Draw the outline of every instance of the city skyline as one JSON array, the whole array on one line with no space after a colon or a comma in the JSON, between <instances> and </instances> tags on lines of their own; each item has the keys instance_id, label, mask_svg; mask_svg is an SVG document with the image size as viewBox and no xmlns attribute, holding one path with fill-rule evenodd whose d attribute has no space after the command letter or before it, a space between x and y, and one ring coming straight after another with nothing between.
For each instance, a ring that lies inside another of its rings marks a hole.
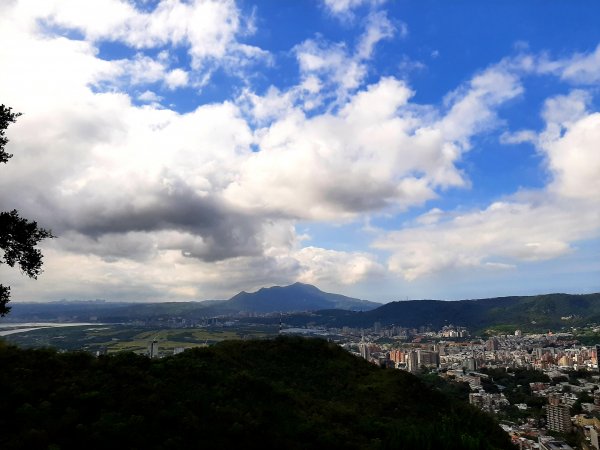
<instances>
[{"instance_id":1,"label":"city skyline","mask_svg":"<svg viewBox=\"0 0 600 450\"><path fill-rule=\"evenodd\" d=\"M35 281L2 264L0 278L12 287L12 301L69 299L148 300L199 300L229 297L243 290L301 282L353 297L381 301L415 298L460 299L559 292L582 293L600 292L600 58L599 5L588 1L576 8L571 2L422 2L371 0L334 0L277 3L265 1L178 1L59 0L42 2L19 0L0 5L0 35L7 44L0 53L0 102L23 114L7 131L7 150L15 156L0 168L1 211L15 209L58 236L43 242L44 273Z\"/></svg>"}]
</instances>

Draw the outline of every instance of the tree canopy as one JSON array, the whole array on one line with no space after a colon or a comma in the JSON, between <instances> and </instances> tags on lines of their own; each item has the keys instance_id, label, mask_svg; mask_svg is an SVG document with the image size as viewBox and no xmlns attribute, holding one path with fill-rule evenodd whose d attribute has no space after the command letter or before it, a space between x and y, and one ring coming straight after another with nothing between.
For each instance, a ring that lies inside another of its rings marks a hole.
<instances>
[{"instance_id":1,"label":"tree canopy","mask_svg":"<svg viewBox=\"0 0 600 450\"><path fill-rule=\"evenodd\" d=\"M0 249L4 252L0 259L0 264L6 264L13 268L16 263L24 274L35 279L42 271L42 252L35 247L42 239L53 237L51 231L38 227L37 222L28 220L19 216L18 211L14 210L0 212ZM13 112L11 108L1 104L0 109L0 163L6 163L13 155L5 151L5 147L8 142L4 132L10 124L15 122L21 114ZM6 315L11 308L7 305L10 298L10 287L0 284L0 316Z\"/></svg>"},{"instance_id":2,"label":"tree canopy","mask_svg":"<svg viewBox=\"0 0 600 450\"><path fill-rule=\"evenodd\" d=\"M126 353L95 357L85 353L59 353L48 349L24 350L0 344L0 383L4 392L0 406L0 449L104 449L116 446L131 449L304 449L368 449L509 450L513 448L509 437L490 416L425 385L416 377L403 371L379 368L324 340L281 337L273 340L226 341L210 347L193 349L175 356L157 359Z\"/></svg>"}]
</instances>

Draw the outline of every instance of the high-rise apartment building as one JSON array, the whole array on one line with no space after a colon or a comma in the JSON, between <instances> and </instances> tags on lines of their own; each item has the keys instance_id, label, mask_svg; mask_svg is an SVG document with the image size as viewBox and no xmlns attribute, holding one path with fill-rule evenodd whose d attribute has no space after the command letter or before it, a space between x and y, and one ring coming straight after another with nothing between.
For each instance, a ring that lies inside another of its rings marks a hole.
<instances>
[{"instance_id":1,"label":"high-rise apartment building","mask_svg":"<svg viewBox=\"0 0 600 450\"><path fill-rule=\"evenodd\" d=\"M499 341L495 338L491 338L486 341L486 350L489 351L495 351L499 350Z\"/></svg>"},{"instance_id":2,"label":"high-rise apartment building","mask_svg":"<svg viewBox=\"0 0 600 450\"><path fill-rule=\"evenodd\" d=\"M439 353L434 351L422 350L418 350L418 366L435 367L435 368L439 367L440 362Z\"/></svg>"},{"instance_id":3,"label":"high-rise apartment building","mask_svg":"<svg viewBox=\"0 0 600 450\"><path fill-rule=\"evenodd\" d=\"M570 413L569 406L562 404L555 404L549 403L547 407L547 425L548 429L554 431L562 433L570 433L572 426Z\"/></svg>"},{"instance_id":4,"label":"high-rise apartment building","mask_svg":"<svg viewBox=\"0 0 600 450\"><path fill-rule=\"evenodd\" d=\"M370 351L368 343L366 343L363 338L359 344L359 349L361 357L367 360L371 359L370 358Z\"/></svg>"},{"instance_id":5,"label":"high-rise apartment building","mask_svg":"<svg viewBox=\"0 0 600 450\"><path fill-rule=\"evenodd\" d=\"M389 354L389 359L394 362L396 363L400 363L404 362L404 353L400 350L391 350Z\"/></svg>"},{"instance_id":6,"label":"high-rise apartment building","mask_svg":"<svg viewBox=\"0 0 600 450\"><path fill-rule=\"evenodd\" d=\"M407 370L412 373L414 373L418 372L419 368L418 359L418 355L416 351L411 351L406 354L406 356Z\"/></svg>"},{"instance_id":7,"label":"high-rise apartment building","mask_svg":"<svg viewBox=\"0 0 600 450\"><path fill-rule=\"evenodd\" d=\"M151 358L158 358L159 354L158 340L153 340L149 343L148 352L148 356Z\"/></svg>"}]
</instances>

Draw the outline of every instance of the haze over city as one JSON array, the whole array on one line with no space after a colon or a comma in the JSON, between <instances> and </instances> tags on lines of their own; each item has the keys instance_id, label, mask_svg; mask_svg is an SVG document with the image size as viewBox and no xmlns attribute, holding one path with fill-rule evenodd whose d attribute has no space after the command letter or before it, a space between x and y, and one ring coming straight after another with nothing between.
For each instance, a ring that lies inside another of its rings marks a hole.
<instances>
[{"instance_id":1,"label":"haze over city","mask_svg":"<svg viewBox=\"0 0 600 450\"><path fill-rule=\"evenodd\" d=\"M588 293L600 291L600 36L600 4L591 1L578 8L571 2L422 2L371 0L332 0L297 2L217 1L18 0L0 3L0 85L0 102L24 114L6 130L11 161L0 169L1 211L14 209L58 236L42 243L44 273L36 281L0 264L0 279L11 287L11 302L91 299L155 301L227 298L240 291L298 282L314 284L327 291L378 301L418 298L455 299L555 292Z\"/></svg>"}]
</instances>

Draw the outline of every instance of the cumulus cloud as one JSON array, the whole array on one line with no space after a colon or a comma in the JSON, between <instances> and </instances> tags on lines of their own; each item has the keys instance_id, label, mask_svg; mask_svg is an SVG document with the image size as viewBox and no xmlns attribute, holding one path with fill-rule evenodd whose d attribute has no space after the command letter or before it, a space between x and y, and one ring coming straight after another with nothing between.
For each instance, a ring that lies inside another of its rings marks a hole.
<instances>
[{"instance_id":1,"label":"cumulus cloud","mask_svg":"<svg viewBox=\"0 0 600 450\"><path fill-rule=\"evenodd\" d=\"M129 267L139 276L139 265L162 267L166 260L212 274L219 270L238 272L239 282L252 284L251 267L260 263L287 280L324 280L354 283L379 274L383 270L373 255L300 246L293 221L357 220L362 214L404 209L435 197L437 188L464 185L463 175L455 165L468 146L469 137L493 120L493 108L520 92L511 78L492 69L477 77L438 110L410 105L412 91L405 82L389 76L365 88L362 75L339 80L348 94L335 100L336 110L307 116L306 100L337 76L330 58L334 53L343 67L349 57L360 65L373 54L375 44L394 31L384 14L371 14L353 57L341 45L327 46L308 42L296 49L304 76L300 84L284 92L272 87L262 96L249 90L237 101L202 105L185 115L154 105L136 106L124 91L98 91L93 88L107 79L137 86L159 82L173 88L189 82L186 72L170 68L168 53L151 58L139 53L131 60L104 61L98 57L93 43L35 34L18 27L4 29L24 39L19 53L4 49L3 61L17 71L0 73L2 86L21 86L16 73L27 78L28 90L8 90L7 102L28 113L14 126L12 169L0 181L7 198L18 199L20 210L61 235L53 252L66 251L65 262L78 253L89 263L100 259L98 278L111 267ZM122 25L106 24L106 29L82 22L81 28L95 40ZM62 64L42 73L28 69L29 61L55 60L62 57ZM75 26L55 3L44 15L65 26ZM152 91L145 91L137 99L154 103L160 98Z\"/></svg>"},{"instance_id":2,"label":"cumulus cloud","mask_svg":"<svg viewBox=\"0 0 600 450\"><path fill-rule=\"evenodd\" d=\"M278 108L265 108L279 113L268 126L257 130L255 134L260 151L249 155L240 167L239 175L224 191L225 197L234 204L272 214L278 212L295 219L329 220L350 220L360 214L389 208L404 209L436 197L436 189L466 186L465 178L457 166L463 153L470 149L470 138L496 123L495 108L522 92L519 80L498 67L492 67L450 96L446 108L436 111L425 108L416 108L409 103L413 93L405 82L390 77L359 91L336 111L307 117L302 108L294 106L293 99L272 91L267 92L264 104L277 105L276 98L280 101ZM255 105L262 103L255 99Z\"/></svg>"},{"instance_id":3,"label":"cumulus cloud","mask_svg":"<svg viewBox=\"0 0 600 450\"><path fill-rule=\"evenodd\" d=\"M305 85L312 84L319 92L324 87L333 87L339 102L345 101L349 93L360 87L368 73L367 61L373 57L375 46L382 40L391 38L397 30L388 18L385 12L371 12L365 19L364 30L354 50L349 49L345 43L334 43L319 37L307 40L295 47L295 53ZM406 29L403 23L400 29L402 35L406 35Z\"/></svg>"},{"instance_id":4,"label":"cumulus cloud","mask_svg":"<svg viewBox=\"0 0 600 450\"><path fill-rule=\"evenodd\" d=\"M121 89L127 86L160 82L165 88L172 90L190 85L203 87L217 68L223 68L230 74L244 78L245 68L257 62L269 62L268 52L239 41L255 31L252 17L243 16L233 0L195 0L190 2L179 0L162 0L149 9L124 0L93 0L82 2L71 0L51 0L41 3L30 0L20 0L4 7L5 26L13 41L20 45L12 51L21 52L27 44L40 48L61 47L64 53L51 51L46 54L54 56L54 65L60 65L59 72L65 70L63 58L72 59L65 53L76 51L95 60L89 67L79 68L81 75L95 75L87 82L94 82L96 89ZM96 58L99 44L116 41L136 52L134 57L111 61ZM185 67L165 49L187 51L189 58L189 69ZM83 39L67 39L66 33L82 35ZM39 52L40 57L35 63L44 65L45 57ZM100 64L104 70L97 70ZM78 74L70 73L71 78Z\"/></svg>"},{"instance_id":5,"label":"cumulus cloud","mask_svg":"<svg viewBox=\"0 0 600 450\"><path fill-rule=\"evenodd\" d=\"M156 103L160 102L163 98L155 93L155 92L148 90L146 90L138 95L137 98L139 101L152 103Z\"/></svg>"},{"instance_id":6,"label":"cumulus cloud","mask_svg":"<svg viewBox=\"0 0 600 450\"><path fill-rule=\"evenodd\" d=\"M564 62L564 68L561 75L563 79L580 83L591 84L600 82L600 45L598 45L593 53L585 54L579 54Z\"/></svg>"},{"instance_id":7,"label":"cumulus cloud","mask_svg":"<svg viewBox=\"0 0 600 450\"><path fill-rule=\"evenodd\" d=\"M468 146L468 139L475 134L482 131L496 123L496 108L507 101L516 97L524 91L518 76L505 68L503 64L498 64L476 75L469 83L448 95L446 100L451 104L449 111L440 124L445 134L451 139L458 141L464 146Z\"/></svg>"},{"instance_id":8,"label":"cumulus cloud","mask_svg":"<svg viewBox=\"0 0 600 450\"><path fill-rule=\"evenodd\" d=\"M555 179L548 188L557 196L572 199L579 199L600 202L600 155L598 151L597 144L600 137L600 113L594 113L586 116L568 126L564 136L558 139L543 143L543 148L548 157L548 165Z\"/></svg>"},{"instance_id":9,"label":"cumulus cloud","mask_svg":"<svg viewBox=\"0 0 600 450\"><path fill-rule=\"evenodd\" d=\"M217 261L205 262L182 253L178 240L195 238L190 235L186 236L171 232L158 234L130 233L123 235L105 235L95 240L82 236L63 235L60 239L44 243L43 249L45 257L44 274L34 285L12 271L0 266L1 279L10 283L21 298L40 300L62 298L92 299L97 298L141 300L160 300L226 298L242 290L252 290L272 284L284 285L296 281L310 282L333 286L356 283L374 277L379 277L384 269L369 253L333 251L315 247L299 248L286 245L269 247L261 256L241 256ZM272 232L289 238L294 228L277 225L280 229ZM105 253L111 248L111 256Z\"/></svg>"},{"instance_id":10,"label":"cumulus cloud","mask_svg":"<svg viewBox=\"0 0 600 450\"><path fill-rule=\"evenodd\" d=\"M388 262L389 269L409 280L434 273L463 268L484 267L509 267L515 263L556 258L575 250L578 241L600 237L600 162L597 147L600 137L600 114L587 111L585 104L587 97L579 90L567 95L548 99L542 113L546 121L546 128L535 140L540 152L544 155L551 180L544 190L522 192L481 210L453 215L449 214L443 219L439 210L431 211L417 220L420 225L385 234L375 243L376 247L393 252Z\"/></svg>"},{"instance_id":11,"label":"cumulus cloud","mask_svg":"<svg viewBox=\"0 0 600 450\"><path fill-rule=\"evenodd\" d=\"M356 57L360 59L368 59L372 57L375 47L381 40L392 38L396 30L385 13L380 11L381 12L371 13L367 16L365 30L357 46L356 53ZM408 32L406 25L402 24L400 28L400 36L405 37Z\"/></svg>"},{"instance_id":12,"label":"cumulus cloud","mask_svg":"<svg viewBox=\"0 0 600 450\"><path fill-rule=\"evenodd\" d=\"M188 85L188 73L181 69L177 68L170 71L166 74L165 79L165 83L169 89L173 90L174 89Z\"/></svg>"},{"instance_id":13,"label":"cumulus cloud","mask_svg":"<svg viewBox=\"0 0 600 450\"><path fill-rule=\"evenodd\" d=\"M595 84L600 82L600 45L598 45L594 52L586 53L578 53L569 58L554 61L550 60L543 61L540 65L542 71L548 71L556 73L564 80L574 83L581 84Z\"/></svg>"},{"instance_id":14,"label":"cumulus cloud","mask_svg":"<svg viewBox=\"0 0 600 450\"><path fill-rule=\"evenodd\" d=\"M91 0L83 3L76 0L50 0L42 3L24 0L19 2L18 8L24 10L24 16L31 21L42 21L49 26L56 26L80 31L90 41L120 41L136 49L152 48L166 45L179 46L186 46L192 59L192 66L198 70L208 59L220 59L234 52L246 53L251 50L247 45L237 44L236 35L249 32L253 29L252 23L242 17L233 0L194 0L190 2L161 0L151 12L139 10L131 3L120 0Z\"/></svg>"},{"instance_id":15,"label":"cumulus cloud","mask_svg":"<svg viewBox=\"0 0 600 450\"><path fill-rule=\"evenodd\" d=\"M301 282L313 284L354 284L358 282L380 276L384 274L385 270L383 266L376 262L374 256L367 253L353 252L343 252L313 247L306 247L298 251L295 256L301 265L301 272L298 278Z\"/></svg>"},{"instance_id":16,"label":"cumulus cloud","mask_svg":"<svg viewBox=\"0 0 600 450\"><path fill-rule=\"evenodd\" d=\"M157 83L162 83L167 89L172 90L189 85L189 77L188 72L180 68L172 69L169 68L169 62L158 58L152 58L139 53L132 58L113 61L111 65L114 70L103 79L99 78L96 84L106 83L118 86L125 86L127 87Z\"/></svg>"},{"instance_id":17,"label":"cumulus cloud","mask_svg":"<svg viewBox=\"0 0 600 450\"><path fill-rule=\"evenodd\" d=\"M503 265L526 261L534 261L555 258L573 250L571 243L578 240L591 237L598 232L597 228L600 217L595 210L582 212L580 207L565 202L534 204L513 201L494 203L484 210L459 215L450 221L409 228L388 234L377 242L376 247L393 251L388 264L390 270L410 280L437 272L466 268Z\"/></svg>"},{"instance_id":18,"label":"cumulus cloud","mask_svg":"<svg viewBox=\"0 0 600 450\"><path fill-rule=\"evenodd\" d=\"M364 5L376 6L385 3L385 0L323 0L326 8L334 15L341 17L347 17L354 9Z\"/></svg>"},{"instance_id":19,"label":"cumulus cloud","mask_svg":"<svg viewBox=\"0 0 600 450\"><path fill-rule=\"evenodd\" d=\"M100 290L130 297L134 292L150 298L203 296L199 284L216 293L222 272L231 279L227 289L257 287L279 280L285 283L317 276L318 265L352 264L357 269L339 282L352 283L370 276L377 264L371 255L337 252L311 247L320 256L312 261L308 252L302 249L287 211L248 208L226 192L241 175L241 168L252 156L257 133L244 119L239 106L229 102L201 106L185 115L155 105L135 106L127 93L95 89L108 79L117 87L163 83L172 88L188 83L187 73L169 67L169 56L163 51L154 59L140 53L130 60L105 61L99 58L93 43L33 32L6 17L4 34L16 33L23 45L17 51L7 47L2 54L2 62L15 70L1 73L1 85L18 87L2 91L3 100L26 113L10 131L15 157L0 181L5 198L13 200L25 216L32 217L61 237L47 246L47 280L35 288L48 288L49 295L89 293ZM99 39L117 24L95 29L92 23L85 31L90 39ZM73 266L86 281L67 283L62 272ZM161 97L148 89L137 96L139 101L156 102ZM52 23L71 27L70 21L53 10L44 17L59 17ZM7 273L14 286L27 295L26 283ZM48 71L33 71L31 64L48 61ZM307 79L303 90L314 89L316 84ZM174 278L167 273L177 269L182 273ZM62 64L49 64L58 59Z\"/></svg>"},{"instance_id":20,"label":"cumulus cloud","mask_svg":"<svg viewBox=\"0 0 600 450\"><path fill-rule=\"evenodd\" d=\"M473 138L503 123L497 110L523 93L520 72L504 61L476 74L437 105L415 105L411 86L394 76L383 77L365 85L377 43L404 32L381 12L369 12L355 46L314 37L293 48L300 69L298 85L287 88L271 86L258 93L248 86L234 99L202 105L183 114L158 104L175 89L203 84L212 64L242 65L266 56L262 50L239 43L238 37L253 28L231 1L162 1L148 11L122 1L60 1L36 2L25 0L1 6L0 37L20 44L0 48L0 88L1 101L25 113L9 131L14 157L0 179L3 209L14 207L60 236L46 245L46 274L33 289L47 292L47 298L82 296L149 299L226 297L238 290L298 281L330 285L358 283L383 276L387 270L410 279L456 267L507 267L515 262L554 258L573 250L578 240L598 235L599 160L594 146L599 140L599 116L589 111L589 94L580 90L548 100L542 114L547 125L543 132L506 133L504 142L533 142L544 157L551 180L545 190L511 197L478 211L457 213L433 209L418 219L414 226L381 235L374 245L392 254L386 269L372 252L334 250L309 244L296 230L297 223L357 221L380 214L395 214L440 196L446 189L468 187L468 175L460 167L461 158L472 148ZM107 60L99 56L98 42L114 40L136 50L129 59ZM0 273L25 297L34 292L24 279L0 266ZM188 50L192 66L179 68L171 52L180 46ZM78 31L84 39L71 39L60 33L63 29ZM359 3L351 1L331 6L348 12Z\"/></svg>"}]
</instances>

